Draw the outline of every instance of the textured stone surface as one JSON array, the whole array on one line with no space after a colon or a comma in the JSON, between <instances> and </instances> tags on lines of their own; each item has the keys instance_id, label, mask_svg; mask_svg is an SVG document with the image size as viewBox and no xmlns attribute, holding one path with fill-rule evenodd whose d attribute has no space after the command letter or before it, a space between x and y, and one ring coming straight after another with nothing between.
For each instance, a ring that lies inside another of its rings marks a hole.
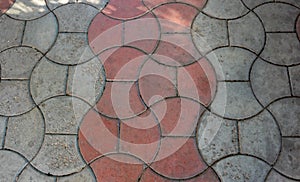
<instances>
[{"instance_id":1,"label":"textured stone surface","mask_svg":"<svg viewBox=\"0 0 300 182\"><path fill-rule=\"evenodd\" d=\"M80 123L84 115L90 108L91 107L84 102L76 98L72 97L64 96L60 96L62 97L55 97L48 100L42 103L40 107L44 115L45 119L46 129L46 133L75 134L76 134Z\"/></svg>"},{"instance_id":2,"label":"textured stone surface","mask_svg":"<svg viewBox=\"0 0 300 182\"><path fill-rule=\"evenodd\" d=\"M77 150L76 143L76 136L68 135L45 135L44 142L40 151L37 155L32 162L33 166L44 173L54 175L66 175L72 173L78 172L83 169L85 165L80 156Z\"/></svg>"},{"instance_id":3,"label":"textured stone surface","mask_svg":"<svg viewBox=\"0 0 300 182\"><path fill-rule=\"evenodd\" d=\"M44 135L44 122L43 117L40 111L36 108L34 108L34 109L27 113L20 116L12 117L9 118L7 128L6 138L5 145L4 147L18 152L22 154L22 155L26 157L26 159L30 160L36 155L40 148L42 144Z\"/></svg>"},{"instance_id":4,"label":"textured stone surface","mask_svg":"<svg viewBox=\"0 0 300 182\"><path fill-rule=\"evenodd\" d=\"M281 182L296 182L296 180L292 180L285 177L278 173L274 170L271 170L271 171L267 179L266 178L266 182L272 182L276 181Z\"/></svg>"},{"instance_id":5,"label":"textured stone surface","mask_svg":"<svg viewBox=\"0 0 300 182\"><path fill-rule=\"evenodd\" d=\"M201 117L200 121L200 125L197 134L198 143L198 147L204 159L208 164L212 164L217 160L229 155L237 154L238 150L238 144L237 125L236 121L226 120L216 116L211 113L207 111Z\"/></svg>"},{"instance_id":6,"label":"textured stone surface","mask_svg":"<svg viewBox=\"0 0 300 182\"><path fill-rule=\"evenodd\" d=\"M4 181L13 181L17 175L17 174L24 166L26 162L23 158L15 153L8 151L4 150L0 150L0 161L1 165L0 174L0 179Z\"/></svg>"},{"instance_id":7,"label":"textured stone surface","mask_svg":"<svg viewBox=\"0 0 300 182\"><path fill-rule=\"evenodd\" d=\"M300 64L299 66L291 67L289 69L290 76L292 89L292 93L297 96L300 96Z\"/></svg>"},{"instance_id":8,"label":"textured stone surface","mask_svg":"<svg viewBox=\"0 0 300 182\"><path fill-rule=\"evenodd\" d=\"M242 0L248 8L252 9L255 8L255 7L267 2L272 2L275 0Z\"/></svg>"},{"instance_id":9,"label":"textured stone surface","mask_svg":"<svg viewBox=\"0 0 300 182\"><path fill-rule=\"evenodd\" d=\"M26 167L21 173L18 177L18 182L49 182L56 182L55 177L49 176L45 176L47 175L42 174L37 171L32 167L29 165L26 166Z\"/></svg>"},{"instance_id":10,"label":"textured stone surface","mask_svg":"<svg viewBox=\"0 0 300 182\"><path fill-rule=\"evenodd\" d=\"M11 116L20 114L24 113L28 111L34 107L34 104L30 96L30 94L28 88L29 88L28 81L1 81L0 86L0 115Z\"/></svg>"},{"instance_id":11,"label":"textured stone surface","mask_svg":"<svg viewBox=\"0 0 300 182\"><path fill-rule=\"evenodd\" d=\"M262 58L273 63L281 65L291 65L300 63L300 47L299 40L297 40L297 35L294 33L268 33L267 35L266 44L264 50L261 55Z\"/></svg>"},{"instance_id":12,"label":"textured stone surface","mask_svg":"<svg viewBox=\"0 0 300 182\"><path fill-rule=\"evenodd\" d=\"M294 179L300 180L300 168L299 164L300 156L300 142L299 138L283 138L282 143L282 150L277 162L275 166L275 168L285 175L290 177Z\"/></svg>"},{"instance_id":13,"label":"textured stone surface","mask_svg":"<svg viewBox=\"0 0 300 182\"><path fill-rule=\"evenodd\" d=\"M252 92L251 91L250 84L247 82L222 82L218 84L218 90L215 98L211 106L211 110L219 115L224 116L228 118L235 119L240 119L247 118L253 116L263 109L262 108L255 98Z\"/></svg>"},{"instance_id":14,"label":"textured stone surface","mask_svg":"<svg viewBox=\"0 0 300 182\"><path fill-rule=\"evenodd\" d=\"M56 38L58 31L58 25L57 21L55 17L52 13L49 13L49 14L38 19L30 21L27 21L24 33L23 44L24 45L26 45L34 47L43 52L44 52L48 51L50 47L54 42Z\"/></svg>"},{"instance_id":15,"label":"textured stone surface","mask_svg":"<svg viewBox=\"0 0 300 182\"><path fill-rule=\"evenodd\" d=\"M252 69L251 76L251 82L252 88L254 93L258 99L263 105L267 105L276 99L286 96L288 96L291 94L290 91L289 80L287 72L287 69L284 67L276 66L258 59L254 64Z\"/></svg>"},{"instance_id":16,"label":"textured stone surface","mask_svg":"<svg viewBox=\"0 0 300 182\"><path fill-rule=\"evenodd\" d=\"M257 53L258 53L263 49L265 38L264 29L259 19L254 13L250 12L250 13L238 19L229 21L228 24L229 35L230 43L231 45L244 47L249 49Z\"/></svg>"},{"instance_id":17,"label":"textured stone surface","mask_svg":"<svg viewBox=\"0 0 300 182\"><path fill-rule=\"evenodd\" d=\"M210 17L202 13L199 13L196 18L193 24L192 29L192 35L196 46L200 52L204 54L213 49L217 47L228 45L227 30L226 25L226 21L222 20L218 20Z\"/></svg>"},{"instance_id":18,"label":"textured stone surface","mask_svg":"<svg viewBox=\"0 0 300 182\"><path fill-rule=\"evenodd\" d=\"M42 59L37 65L33 71L31 76L30 85L30 90L33 98L36 103L39 104L45 100L51 97L65 94L65 86L67 74L67 66L65 66L59 65L49 61L47 58L42 58Z\"/></svg>"},{"instance_id":19,"label":"textured stone surface","mask_svg":"<svg viewBox=\"0 0 300 182\"><path fill-rule=\"evenodd\" d=\"M227 182L235 181L236 182L255 182L253 181L259 182L263 182L270 168L267 164L255 158L247 156L239 155L235 156L232 156L224 159L215 164L213 167L215 169L222 181Z\"/></svg>"},{"instance_id":20,"label":"textured stone surface","mask_svg":"<svg viewBox=\"0 0 300 182\"><path fill-rule=\"evenodd\" d=\"M57 179L57 182L96 182L95 178L94 177L93 173L87 166L86 168L79 172L66 177L61 177Z\"/></svg>"},{"instance_id":21,"label":"textured stone surface","mask_svg":"<svg viewBox=\"0 0 300 182\"><path fill-rule=\"evenodd\" d=\"M22 34L24 26L24 23L25 22L12 19L5 15L2 15L0 18L0 38L1 36L0 43L0 51L15 45L19 45L21 44Z\"/></svg>"},{"instance_id":22,"label":"textured stone surface","mask_svg":"<svg viewBox=\"0 0 300 182\"><path fill-rule=\"evenodd\" d=\"M256 116L248 120L243 121L239 122L239 140L241 148L241 153L253 155L265 160L272 165L275 161L280 151L281 143L280 132L275 121L270 113L264 110L263 112Z\"/></svg>"},{"instance_id":23,"label":"textured stone surface","mask_svg":"<svg viewBox=\"0 0 300 182\"><path fill-rule=\"evenodd\" d=\"M87 39L85 34L81 33L70 34L68 33L59 33L58 37L54 45L50 51L48 52L46 56L55 62L66 65L74 65L85 62L94 57L88 45L87 44Z\"/></svg>"},{"instance_id":24,"label":"textured stone surface","mask_svg":"<svg viewBox=\"0 0 300 182\"><path fill-rule=\"evenodd\" d=\"M91 21L98 12L99 11L95 8L91 6L84 4L69 4L64 6L63 6L54 10L53 13L57 16L59 24L59 31L62 32L87 32L88 28L89 25Z\"/></svg>"},{"instance_id":25,"label":"textured stone surface","mask_svg":"<svg viewBox=\"0 0 300 182\"><path fill-rule=\"evenodd\" d=\"M27 47L15 47L8 49L1 53L0 54L1 74L1 78L4 79L29 79L29 77L34 66L39 60L43 55L34 49Z\"/></svg>"}]
</instances>

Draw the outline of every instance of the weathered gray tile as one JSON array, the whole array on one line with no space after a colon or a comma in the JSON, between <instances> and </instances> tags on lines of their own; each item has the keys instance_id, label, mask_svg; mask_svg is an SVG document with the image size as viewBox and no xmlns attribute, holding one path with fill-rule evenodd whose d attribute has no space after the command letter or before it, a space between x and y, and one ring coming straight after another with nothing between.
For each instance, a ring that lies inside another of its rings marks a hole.
<instances>
[{"instance_id":1,"label":"weathered gray tile","mask_svg":"<svg viewBox=\"0 0 300 182\"><path fill-rule=\"evenodd\" d=\"M87 32L88 30L89 25L92 20L99 11L99 10L89 5L83 4L67 4L69 5L62 6L54 10L53 13L57 16L59 24L59 31L62 32Z\"/></svg>"},{"instance_id":2,"label":"weathered gray tile","mask_svg":"<svg viewBox=\"0 0 300 182\"><path fill-rule=\"evenodd\" d=\"M236 18L245 14L249 11L247 9L240 0L221 0L223 1L215 0L209 0L203 10L206 13L214 17L220 18L223 19L231 19Z\"/></svg>"},{"instance_id":3,"label":"weathered gray tile","mask_svg":"<svg viewBox=\"0 0 300 182\"><path fill-rule=\"evenodd\" d=\"M232 121L223 119L218 117L207 111L203 115L200 120L200 124L197 137L198 141L198 147L205 161L209 164L211 164L217 160L223 157L227 156L231 154L236 154L238 151L238 145L237 126L236 121Z\"/></svg>"},{"instance_id":4,"label":"weathered gray tile","mask_svg":"<svg viewBox=\"0 0 300 182\"><path fill-rule=\"evenodd\" d=\"M24 20L30 20L35 19L41 17L49 12L49 11L46 5L45 1L39 0L17 0L13 5L6 13L7 14L12 17L17 19Z\"/></svg>"},{"instance_id":5,"label":"weathered gray tile","mask_svg":"<svg viewBox=\"0 0 300 182\"><path fill-rule=\"evenodd\" d=\"M57 21L53 13L49 13L49 14L45 16L35 20L29 21L27 21L25 30L24 32L23 45L26 45L34 47L41 51L45 53L45 52L49 50L50 47L54 42L56 38L58 31L58 26Z\"/></svg>"},{"instance_id":6,"label":"weathered gray tile","mask_svg":"<svg viewBox=\"0 0 300 182\"><path fill-rule=\"evenodd\" d=\"M40 112L37 108L34 108L33 110L23 115L14 117L10 117L8 121L6 137L5 142L5 148L13 150L19 152L29 160L30 160L36 155L40 148L42 144L44 132L44 123L43 118Z\"/></svg>"},{"instance_id":7,"label":"weathered gray tile","mask_svg":"<svg viewBox=\"0 0 300 182\"><path fill-rule=\"evenodd\" d=\"M83 33L59 33L56 41L54 45L51 49L46 56L55 62L66 65L76 65L76 64L85 62L94 57L94 56L88 45L87 36L86 38L87 35Z\"/></svg>"},{"instance_id":8,"label":"weathered gray tile","mask_svg":"<svg viewBox=\"0 0 300 182\"><path fill-rule=\"evenodd\" d=\"M213 49L217 47L224 46L228 45L226 22L225 20L218 20L210 17L202 13L199 13L194 22L192 28L192 37L194 41L196 46L200 52L204 54Z\"/></svg>"},{"instance_id":9,"label":"weathered gray tile","mask_svg":"<svg viewBox=\"0 0 300 182\"><path fill-rule=\"evenodd\" d=\"M267 179L266 178L266 182L296 182L296 180L292 180L285 177L280 174L274 170L272 169Z\"/></svg>"},{"instance_id":10,"label":"weathered gray tile","mask_svg":"<svg viewBox=\"0 0 300 182\"><path fill-rule=\"evenodd\" d=\"M13 152L8 151L4 150L0 150L0 162L1 166L0 171L0 177L1 181L5 181L6 182L10 181L14 181L19 171L23 168L26 163L26 161L20 156Z\"/></svg>"},{"instance_id":11,"label":"weathered gray tile","mask_svg":"<svg viewBox=\"0 0 300 182\"><path fill-rule=\"evenodd\" d=\"M243 17L238 19L229 21L228 24L229 34L230 44L233 46L239 46L247 48L257 53L258 53L262 50L264 45L265 33L262 25L260 21L256 15L254 13L250 12L250 13Z\"/></svg>"},{"instance_id":12,"label":"weathered gray tile","mask_svg":"<svg viewBox=\"0 0 300 182\"><path fill-rule=\"evenodd\" d=\"M0 115L0 148L2 148L2 144L5 138L6 128L6 124L7 118L5 117L1 117Z\"/></svg>"},{"instance_id":13,"label":"weathered gray tile","mask_svg":"<svg viewBox=\"0 0 300 182\"><path fill-rule=\"evenodd\" d=\"M292 67L289 67L289 72L291 81L292 91L294 95L299 96L300 96L300 65Z\"/></svg>"},{"instance_id":14,"label":"weathered gray tile","mask_svg":"<svg viewBox=\"0 0 300 182\"><path fill-rule=\"evenodd\" d=\"M252 69L251 76L251 83L253 91L259 101L265 106L267 105L276 99L286 96L290 96L291 95L290 90L289 81L286 67L276 66L261 60L262 59L258 59L254 64Z\"/></svg>"},{"instance_id":15,"label":"weathered gray tile","mask_svg":"<svg viewBox=\"0 0 300 182\"><path fill-rule=\"evenodd\" d=\"M264 110L263 112L251 119L239 122L239 133L240 138L239 138L241 149L241 153L253 155L259 157L272 164L275 162L279 153L281 145L281 138L279 129L275 121L272 117L270 113Z\"/></svg>"},{"instance_id":16,"label":"weathered gray tile","mask_svg":"<svg viewBox=\"0 0 300 182\"><path fill-rule=\"evenodd\" d=\"M18 21L10 18L4 14L1 16L0 17L0 38L1 36L0 43L0 51L1 51L12 46L20 45L21 43L22 36L25 22L23 21Z\"/></svg>"},{"instance_id":17,"label":"weathered gray tile","mask_svg":"<svg viewBox=\"0 0 300 182\"><path fill-rule=\"evenodd\" d=\"M253 9L255 7L267 2L272 2L275 0L242 0L248 8Z\"/></svg>"},{"instance_id":18,"label":"weathered gray tile","mask_svg":"<svg viewBox=\"0 0 300 182\"><path fill-rule=\"evenodd\" d=\"M44 173L54 175L66 175L77 172L84 168L85 164L82 160L76 145L76 136L68 135L45 135L44 142L40 151L34 159L32 163L36 168Z\"/></svg>"},{"instance_id":19,"label":"weathered gray tile","mask_svg":"<svg viewBox=\"0 0 300 182\"><path fill-rule=\"evenodd\" d=\"M96 182L96 180L94 176L92 171L87 167L85 169L80 172L74 174L70 176L58 178L57 181L58 182Z\"/></svg>"},{"instance_id":20,"label":"weathered gray tile","mask_svg":"<svg viewBox=\"0 0 300 182\"><path fill-rule=\"evenodd\" d=\"M271 104L268 108L270 111L274 116L278 123L281 130L282 135L285 136L300 136L300 98L286 98L275 102Z\"/></svg>"},{"instance_id":21,"label":"weathered gray tile","mask_svg":"<svg viewBox=\"0 0 300 182\"><path fill-rule=\"evenodd\" d=\"M46 133L51 133L76 134L81 121L85 114L90 108L90 106L84 102L76 98L68 96L62 96L58 97L52 98L44 102L40 105L40 107L44 115L46 126Z\"/></svg>"},{"instance_id":22,"label":"weathered gray tile","mask_svg":"<svg viewBox=\"0 0 300 182\"><path fill-rule=\"evenodd\" d=\"M18 177L18 182L56 182L55 177L51 176L48 176L37 171L30 165L27 165L26 167L21 173Z\"/></svg>"},{"instance_id":23,"label":"weathered gray tile","mask_svg":"<svg viewBox=\"0 0 300 182\"><path fill-rule=\"evenodd\" d=\"M255 158L248 156L238 155L236 156L232 156L224 159L219 162L213 166L213 167L218 174L221 179L221 181L226 182L263 182L270 168L266 163Z\"/></svg>"},{"instance_id":24,"label":"weathered gray tile","mask_svg":"<svg viewBox=\"0 0 300 182\"><path fill-rule=\"evenodd\" d=\"M299 64L300 62L300 45L296 33L268 33L267 35L266 44L264 50L260 56L270 62L281 65L286 65Z\"/></svg>"},{"instance_id":25,"label":"weathered gray tile","mask_svg":"<svg viewBox=\"0 0 300 182\"><path fill-rule=\"evenodd\" d=\"M299 166L300 160L300 139L298 138L283 138L282 141L282 150L277 162L275 166L275 170L276 169L285 175L294 179L300 180L300 164Z\"/></svg>"},{"instance_id":26,"label":"weathered gray tile","mask_svg":"<svg viewBox=\"0 0 300 182\"><path fill-rule=\"evenodd\" d=\"M94 58L94 59L86 63L76 66L74 66L70 67L69 72L67 93L73 96L75 96L79 97L83 99L92 105L94 105L99 98L102 94L103 92L105 79L105 75L104 70L100 61L98 58Z\"/></svg>"},{"instance_id":27,"label":"weathered gray tile","mask_svg":"<svg viewBox=\"0 0 300 182\"><path fill-rule=\"evenodd\" d=\"M208 60L213 64L214 68L216 68L220 67L220 69L215 69L217 74L217 79L220 80L249 80L249 76L250 68L253 62L256 58L257 56L249 51L245 49L240 48L236 47L226 47L218 49L217 49L213 51L207 55Z\"/></svg>"},{"instance_id":28,"label":"weathered gray tile","mask_svg":"<svg viewBox=\"0 0 300 182\"><path fill-rule=\"evenodd\" d=\"M66 84L67 75L67 71L68 67L66 66L56 64L46 59L48 58L43 58L38 64L33 71L32 74L30 82L30 87L32 96L35 102L38 104L47 99L54 96L63 95L65 94Z\"/></svg>"},{"instance_id":29,"label":"weathered gray tile","mask_svg":"<svg viewBox=\"0 0 300 182\"><path fill-rule=\"evenodd\" d=\"M277 2L283 2L291 4L299 8L300 8L300 1L298 0L274 0Z\"/></svg>"},{"instance_id":30,"label":"weathered gray tile","mask_svg":"<svg viewBox=\"0 0 300 182\"><path fill-rule=\"evenodd\" d=\"M0 115L8 116L12 116L21 114L26 112L30 110L34 107L34 104L30 96L29 89L29 85L28 81L6 81L2 80L0 84Z\"/></svg>"},{"instance_id":31,"label":"weathered gray tile","mask_svg":"<svg viewBox=\"0 0 300 182\"><path fill-rule=\"evenodd\" d=\"M248 82L220 82L218 85L218 90L215 98L210 107L212 111L212 112L216 113L221 116L225 116L226 118L237 119L243 119L248 118L256 114L262 110L262 108L255 98L251 90L250 85Z\"/></svg>"},{"instance_id":32,"label":"weathered gray tile","mask_svg":"<svg viewBox=\"0 0 300 182\"><path fill-rule=\"evenodd\" d=\"M14 47L9 49L8 49L1 53L0 54L1 74L1 78L4 79L29 79L32 70L35 65L40 59L43 55L37 51L31 48L27 47Z\"/></svg>"},{"instance_id":33,"label":"weathered gray tile","mask_svg":"<svg viewBox=\"0 0 300 182\"><path fill-rule=\"evenodd\" d=\"M269 3L261 6L255 9L254 12L258 14L258 15L262 20L266 31L294 31L295 22L298 15L300 11L299 9L293 6L285 4L279 3Z\"/></svg>"}]
</instances>

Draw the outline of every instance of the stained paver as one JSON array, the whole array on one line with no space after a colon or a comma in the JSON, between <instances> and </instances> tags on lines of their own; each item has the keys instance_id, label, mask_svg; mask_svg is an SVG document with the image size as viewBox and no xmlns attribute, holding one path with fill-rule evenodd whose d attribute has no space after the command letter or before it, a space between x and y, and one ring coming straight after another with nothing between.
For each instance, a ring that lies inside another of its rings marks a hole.
<instances>
[{"instance_id":1,"label":"stained paver","mask_svg":"<svg viewBox=\"0 0 300 182\"><path fill-rule=\"evenodd\" d=\"M126 0L1 0L0 5L0 160L0 177L5 181L171 181L197 182L202 181L299 181L299 175L299 65L300 5L298 0Z\"/></svg>"}]
</instances>

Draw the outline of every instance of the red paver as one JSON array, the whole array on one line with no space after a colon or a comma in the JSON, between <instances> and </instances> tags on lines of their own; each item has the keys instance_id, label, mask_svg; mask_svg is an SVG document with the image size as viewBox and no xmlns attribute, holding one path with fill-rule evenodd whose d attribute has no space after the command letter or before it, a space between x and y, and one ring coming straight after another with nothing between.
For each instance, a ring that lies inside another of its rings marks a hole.
<instances>
[{"instance_id":1,"label":"red paver","mask_svg":"<svg viewBox=\"0 0 300 182\"><path fill-rule=\"evenodd\" d=\"M206 59L203 58L197 62L185 67L178 68L178 87L179 95L189 97L197 100L203 104L207 106L212 100L214 96L216 89L216 77L213 68Z\"/></svg>"},{"instance_id":2,"label":"red paver","mask_svg":"<svg viewBox=\"0 0 300 182\"><path fill-rule=\"evenodd\" d=\"M130 82L107 82L105 88L104 92L100 100L99 101L96 106L98 111L107 116L115 118L127 118L132 117L138 114L143 112L146 108L142 102L140 97L139 97L137 88L136 83Z\"/></svg>"},{"instance_id":3,"label":"red paver","mask_svg":"<svg viewBox=\"0 0 300 182\"><path fill-rule=\"evenodd\" d=\"M0 15L4 13L14 4L15 0L1 0L0 3Z\"/></svg>"},{"instance_id":4,"label":"red paver","mask_svg":"<svg viewBox=\"0 0 300 182\"><path fill-rule=\"evenodd\" d=\"M156 120L154 115L149 111L137 117L132 118L127 120L122 120L120 126L120 151L123 152L132 154L138 157L144 161L144 162L148 163L152 162L158 150L159 145L160 141L160 130L158 126L158 122Z\"/></svg>"},{"instance_id":5,"label":"red paver","mask_svg":"<svg viewBox=\"0 0 300 182\"><path fill-rule=\"evenodd\" d=\"M206 3L208 1L206 0L177 0L177 2L180 2L189 4L194 6L200 9L202 9Z\"/></svg>"},{"instance_id":6,"label":"red paver","mask_svg":"<svg viewBox=\"0 0 300 182\"><path fill-rule=\"evenodd\" d=\"M94 53L97 54L103 51L104 50L114 46L121 46L122 44L122 34L123 28L122 21L113 19L104 15L100 12L93 20L88 30L88 38L89 44Z\"/></svg>"},{"instance_id":7,"label":"red paver","mask_svg":"<svg viewBox=\"0 0 300 182\"><path fill-rule=\"evenodd\" d=\"M155 7L161 5L165 3L171 2L175 2L175 0L143 0L144 4L150 9L154 8Z\"/></svg>"},{"instance_id":8,"label":"red paver","mask_svg":"<svg viewBox=\"0 0 300 182\"><path fill-rule=\"evenodd\" d=\"M160 123L163 135L182 136L192 136L197 124L200 115L205 109L199 104L191 100L186 99L182 98L170 98L153 105L151 108L157 117Z\"/></svg>"},{"instance_id":9,"label":"red paver","mask_svg":"<svg viewBox=\"0 0 300 182\"><path fill-rule=\"evenodd\" d=\"M109 181L123 182L136 181L141 173L143 169L143 164L138 160L128 155L122 154L114 154L101 158L97 160L91 164L91 167L96 175L97 181L104 181L111 182Z\"/></svg>"},{"instance_id":10,"label":"red paver","mask_svg":"<svg viewBox=\"0 0 300 182\"><path fill-rule=\"evenodd\" d=\"M296 31L298 36L299 41L300 39L300 14L297 19L296 27Z\"/></svg>"},{"instance_id":11,"label":"red paver","mask_svg":"<svg viewBox=\"0 0 300 182\"><path fill-rule=\"evenodd\" d=\"M181 66L189 64L193 62L194 62L200 58L200 55L194 45L190 34L163 34L161 38L161 42L159 44L157 49L152 57L159 62L166 65L175 66Z\"/></svg>"},{"instance_id":12,"label":"red paver","mask_svg":"<svg viewBox=\"0 0 300 182\"><path fill-rule=\"evenodd\" d=\"M164 176L175 179L189 178L194 176L200 173L206 169L206 165L201 157L200 157L195 140L191 138L171 138L167 137L162 139L161 147L155 162L151 166L155 171Z\"/></svg>"},{"instance_id":13,"label":"red paver","mask_svg":"<svg viewBox=\"0 0 300 182\"><path fill-rule=\"evenodd\" d=\"M198 13L198 10L190 6L185 4L175 3L170 3L172 4L167 4L160 6L153 10L153 12L159 19L161 26L161 30L163 33L166 32L185 32L189 33L190 32L190 28L193 20Z\"/></svg>"},{"instance_id":14,"label":"red paver","mask_svg":"<svg viewBox=\"0 0 300 182\"><path fill-rule=\"evenodd\" d=\"M142 15L147 12L148 9L144 6L141 0L126 0L126 3L122 2L124 1L116 0L110 0L108 5L102 10L102 12L111 17L119 19L131 19Z\"/></svg>"},{"instance_id":15,"label":"red paver","mask_svg":"<svg viewBox=\"0 0 300 182\"><path fill-rule=\"evenodd\" d=\"M147 60L148 56L146 55L142 52L136 49L127 47L120 47L118 48L114 48L104 52L104 53L99 55L99 59L101 60L104 65L107 80L137 80L139 72L139 70L143 63Z\"/></svg>"},{"instance_id":16,"label":"red paver","mask_svg":"<svg viewBox=\"0 0 300 182\"><path fill-rule=\"evenodd\" d=\"M102 154L110 152L116 152L117 148L118 138L118 124L117 120L109 119L105 117L100 115L93 110L90 110L84 118L80 127L79 132L79 147L83 157L87 162L89 162Z\"/></svg>"}]
</instances>

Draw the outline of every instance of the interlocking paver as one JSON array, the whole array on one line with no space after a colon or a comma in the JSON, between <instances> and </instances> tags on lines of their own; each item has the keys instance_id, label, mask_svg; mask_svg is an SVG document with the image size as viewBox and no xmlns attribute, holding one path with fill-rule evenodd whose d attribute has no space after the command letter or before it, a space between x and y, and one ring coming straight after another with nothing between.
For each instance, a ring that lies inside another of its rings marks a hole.
<instances>
[{"instance_id":1,"label":"interlocking paver","mask_svg":"<svg viewBox=\"0 0 300 182\"><path fill-rule=\"evenodd\" d=\"M55 177L51 176L48 176L37 171L30 165L27 165L22 171L20 175L18 177L18 181L23 182L29 182L27 181L33 182L37 182L41 181L46 182L56 182Z\"/></svg>"},{"instance_id":2,"label":"interlocking paver","mask_svg":"<svg viewBox=\"0 0 300 182\"><path fill-rule=\"evenodd\" d=\"M58 182L79 182L83 181L88 182L95 182L95 179L92 171L87 167L85 168L81 171L77 173L73 174L69 176L63 177L58 178L57 181Z\"/></svg>"},{"instance_id":3,"label":"interlocking paver","mask_svg":"<svg viewBox=\"0 0 300 182\"><path fill-rule=\"evenodd\" d=\"M298 65L299 66L291 67L289 68L289 72L291 81L292 93L293 95L300 96L300 66Z\"/></svg>"},{"instance_id":4,"label":"interlocking paver","mask_svg":"<svg viewBox=\"0 0 300 182\"><path fill-rule=\"evenodd\" d=\"M283 181L286 182L296 182L296 180L294 180L287 178L284 176L280 174L274 170L271 170L271 171L267 179L266 178L266 182L282 181L283 182Z\"/></svg>"},{"instance_id":5,"label":"interlocking paver","mask_svg":"<svg viewBox=\"0 0 300 182\"><path fill-rule=\"evenodd\" d=\"M276 164L275 165L275 169L276 169L285 175L289 177L291 177L298 180L300 179L300 168L299 164L300 154L300 143L299 138L283 138L282 141L282 148L281 153Z\"/></svg>"},{"instance_id":6,"label":"interlocking paver","mask_svg":"<svg viewBox=\"0 0 300 182\"><path fill-rule=\"evenodd\" d=\"M19 152L29 160L33 159L33 158L38 152L41 146L43 141L44 129L44 122L43 117L40 111L36 108L35 108L29 112L19 116L11 117L8 119L7 130L5 139L5 143L4 148L9 149ZM33 133L30 131L36 131Z\"/></svg>"},{"instance_id":7,"label":"interlocking paver","mask_svg":"<svg viewBox=\"0 0 300 182\"><path fill-rule=\"evenodd\" d=\"M7 11L13 4L15 1L16 0L2 0L0 3L0 15L1 15Z\"/></svg>"},{"instance_id":8,"label":"interlocking paver","mask_svg":"<svg viewBox=\"0 0 300 182\"><path fill-rule=\"evenodd\" d=\"M274 2L276 0L242 0L247 7L251 9L252 9L264 3L270 2Z\"/></svg>"},{"instance_id":9,"label":"interlocking paver","mask_svg":"<svg viewBox=\"0 0 300 182\"><path fill-rule=\"evenodd\" d=\"M286 98L279 100L271 104L268 108L270 111L274 116L279 125L282 135L283 136L300 136L300 99L298 98Z\"/></svg>"},{"instance_id":10,"label":"interlocking paver","mask_svg":"<svg viewBox=\"0 0 300 182\"><path fill-rule=\"evenodd\" d=\"M289 96L291 95L290 91L289 80L288 76L287 69L286 67L277 66L263 61L259 58L254 64L252 69L251 76L251 85L254 93L260 102L261 103L265 106L269 104L273 101L277 99L285 96Z\"/></svg>"},{"instance_id":11,"label":"interlocking paver","mask_svg":"<svg viewBox=\"0 0 300 182\"><path fill-rule=\"evenodd\" d=\"M237 125L236 121L233 121L220 118L207 111L201 116L199 128L197 134L198 142L198 146L204 159L208 164L212 164L218 160L229 155L237 154L239 149L238 148L238 134Z\"/></svg>"}]
</instances>

